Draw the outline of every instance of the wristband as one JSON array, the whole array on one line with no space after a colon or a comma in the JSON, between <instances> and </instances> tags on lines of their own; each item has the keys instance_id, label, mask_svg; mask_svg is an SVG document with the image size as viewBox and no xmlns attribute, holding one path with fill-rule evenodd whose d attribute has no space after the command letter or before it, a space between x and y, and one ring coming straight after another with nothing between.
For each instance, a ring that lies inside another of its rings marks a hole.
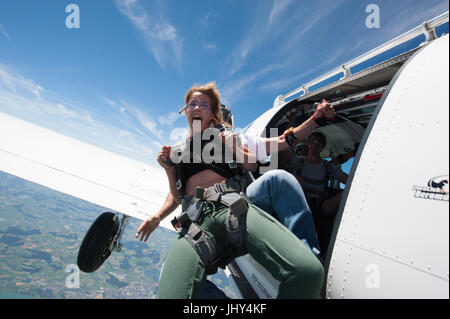
<instances>
[{"instance_id":1,"label":"wristband","mask_svg":"<svg viewBox=\"0 0 450 319\"><path fill-rule=\"evenodd\" d=\"M318 119L314 117L313 118L313 119L319 127L320 126L324 126L328 124L329 124L329 122L327 118L323 118L323 117Z\"/></svg>"},{"instance_id":2,"label":"wristband","mask_svg":"<svg viewBox=\"0 0 450 319\"><path fill-rule=\"evenodd\" d=\"M293 147L296 141L298 141L298 140L295 136L294 132L294 128L292 127L288 129L283 133L283 135L287 143L290 147Z\"/></svg>"}]
</instances>

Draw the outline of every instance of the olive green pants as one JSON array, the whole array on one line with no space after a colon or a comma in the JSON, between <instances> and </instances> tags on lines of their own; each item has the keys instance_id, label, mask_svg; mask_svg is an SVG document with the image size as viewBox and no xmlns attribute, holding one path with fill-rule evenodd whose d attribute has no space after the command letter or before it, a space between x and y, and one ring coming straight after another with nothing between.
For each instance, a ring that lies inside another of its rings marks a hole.
<instances>
[{"instance_id":1,"label":"olive green pants","mask_svg":"<svg viewBox=\"0 0 450 319\"><path fill-rule=\"evenodd\" d=\"M324 275L323 266L310 250L293 234L285 227L272 217L251 203L246 218L246 226L245 241L249 254L268 271L276 279L280 281L278 298L319 298ZM205 266L195 250L184 237L180 236L173 242L162 270L157 297L162 298L184 299L197 298L206 279ZM221 204L209 202L206 206L201 227L211 238L214 242L219 255L224 254L227 250L228 241L225 226L227 207Z\"/></svg>"}]
</instances>

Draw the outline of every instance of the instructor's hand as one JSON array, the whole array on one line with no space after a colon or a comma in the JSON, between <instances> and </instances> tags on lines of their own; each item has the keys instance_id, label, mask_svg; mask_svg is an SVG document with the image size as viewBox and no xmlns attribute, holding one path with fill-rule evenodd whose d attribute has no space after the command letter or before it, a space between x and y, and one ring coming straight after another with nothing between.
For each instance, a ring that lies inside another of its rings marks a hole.
<instances>
[{"instance_id":1,"label":"instructor's hand","mask_svg":"<svg viewBox=\"0 0 450 319\"><path fill-rule=\"evenodd\" d=\"M136 234L136 238L139 238L140 235L140 241L142 241L146 242L153 231L159 226L160 222L160 219L156 214L148 219L141 223L141 224L138 229Z\"/></svg>"},{"instance_id":2,"label":"instructor's hand","mask_svg":"<svg viewBox=\"0 0 450 319\"><path fill-rule=\"evenodd\" d=\"M236 151L237 142L237 138L235 134L234 134L230 131L224 131L226 132L222 132L218 135L222 138L222 144L223 142L227 150L233 152L234 155Z\"/></svg>"},{"instance_id":3,"label":"instructor's hand","mask_svg":"<svg viewBox=\"0 0 450 319\"><path fill-rule=\"evenodd\" d=\"M336 116L336 112L332 106L326 100L322 100L324 101L319 105L318 105L314 114L314 118L317 119L324 117L331 119L335 117Z\"/></svg>"}]
</instances>

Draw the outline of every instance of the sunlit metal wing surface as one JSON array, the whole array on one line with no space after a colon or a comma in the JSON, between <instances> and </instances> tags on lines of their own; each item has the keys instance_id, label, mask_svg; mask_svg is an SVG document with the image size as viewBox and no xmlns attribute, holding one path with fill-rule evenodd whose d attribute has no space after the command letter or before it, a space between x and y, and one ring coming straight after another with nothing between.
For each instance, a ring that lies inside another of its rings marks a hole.
<instances>
[{"instance_id":1,"label":"sunlit metal wing surface","mask_svg":"<svg viewBox=\"0 0 450 319\"><path fill-rule=\"evenodd\" d=\"M162 205L169 189L167 178L162 170L104 150L0 112L0 170L27 180L90 202L109 209L143 220L156 213ZM170 216L162 221L162 226L171 229Z\"/></svg>"},{"instance_id":2,"label":"sunlit metal wing surface","mask_svg":"<svg viewBox=\"0 0 450 319\"><path fill-rule=\"evenodd\" d=\"M449 298L449 203L448 199L449 153L449 36L447 35L424 47L413 56L394 77L370 123L356 158L350 182L351 186L344 194L340 209L340 224L328 268L326 298Z\"/></svg>"}]
</instances>

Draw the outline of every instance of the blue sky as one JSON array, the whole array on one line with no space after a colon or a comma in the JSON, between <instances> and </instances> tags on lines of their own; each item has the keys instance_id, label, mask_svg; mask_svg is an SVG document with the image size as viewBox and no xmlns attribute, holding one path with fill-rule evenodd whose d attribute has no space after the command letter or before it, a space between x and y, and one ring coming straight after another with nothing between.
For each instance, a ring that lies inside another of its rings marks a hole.
<instances>
[{"instance_id":1,"label":"blue sky","mask_svg":"<svg viewBox=\"0 0 450 319\"><path fill-rule=\"evenodd\" d=\"M448 1L435 0L423 1L363 1L351 0L335 1L265 0L223 1L137 0L54 0L40 1L18 0L1 0L0 5L0 111L19 117L117 153L154 165L156 155L162 145L174 143L186 127L185 118L178 115L186 91L192 84L216 81L224 101L234 113L237 127L244 127L271 106L277 95L285 93L441 13L448 10ZM368 29L364 23L368 14L364 9L373 2L380 7L380 29ZM68 15L64 9L71 3L78 5L80 10L80 29L67 29L65 22Z\"/></svg>"}]
</instances>

